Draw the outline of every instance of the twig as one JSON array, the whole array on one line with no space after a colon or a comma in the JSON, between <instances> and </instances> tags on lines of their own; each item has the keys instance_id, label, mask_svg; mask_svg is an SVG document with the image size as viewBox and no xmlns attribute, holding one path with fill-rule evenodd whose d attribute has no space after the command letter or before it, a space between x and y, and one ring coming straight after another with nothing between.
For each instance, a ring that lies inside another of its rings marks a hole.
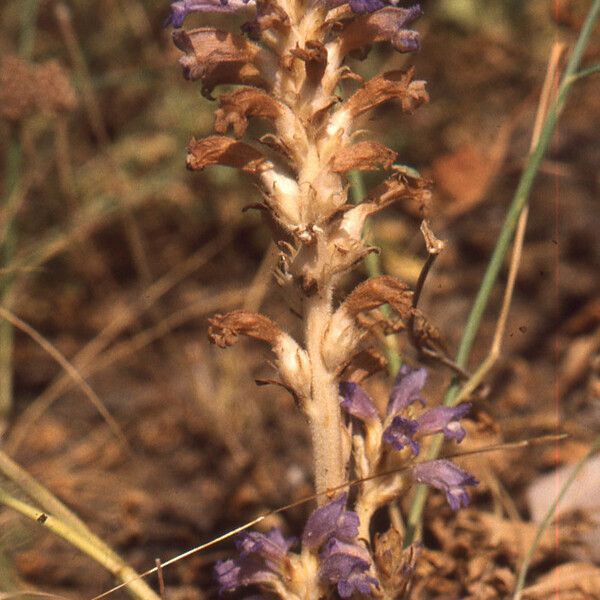
<instances>
[{"instance_id":1,"label":"twig","mask_svg":"<svg viewBox=\"0 0 600 600\"><path fill-rule=\"evenodd\" d=\"M600 12L600 0L595 0L591 6L565 71L555 99L550 108L535 149L530 155L514 196L465 327L457 355L457 364L462 367L466 367L485 310L522 212L527 202L542 160L550 144L559 118L565 105L574 82L579 79L573 77L577 72L585 51L588 45ZM407 534L404 542L406 546L411 544L419 528L428 492L426 486L418 485L409 514ZM446 393L444 404L454 406L459 390L459 382L455 379ZM438 455L443 441L438 437L431 444L428 456L432 458Z\"/></svg>"},{"instance_id":2,"label":"twig","mask_svg":"<svg viewBox=\"0 0 600 600\"><path fill-rule=\"evenodd\" d=\"M162 564L160 558L156 558L155 561L157 571L157 575L159 586L159 593L161 600L166 600L166 596L164 578Z\"/></svg>"}]
</instances>

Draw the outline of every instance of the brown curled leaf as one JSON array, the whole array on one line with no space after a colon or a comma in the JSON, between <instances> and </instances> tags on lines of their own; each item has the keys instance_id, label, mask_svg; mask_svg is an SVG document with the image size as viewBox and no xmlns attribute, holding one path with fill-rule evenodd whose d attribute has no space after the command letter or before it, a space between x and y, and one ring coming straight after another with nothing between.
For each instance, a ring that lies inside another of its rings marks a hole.
<instances>
[{"instance_id":1,"label":"brown curled leaf","mask_svg":"<svg viewBox=\"0 0 600 600\"><path fill-rule=\"evenodd\" d=\"M292 397L297 407L301 407L303 403L301 398L293 387L281 381L273 379L255 379L255 384L260 387L270 385L274 385L282 388L286 390Z\"/></svg>"},{"instance_id":2,"label":"brown curled leaf","mask_svg":"<svg viewBox=\"0 0 600 600\"><path fill-rule=\"evenodd\" d=\"M200 28L191 31L177 30L173 31L173 40L176 47L185 54L178 60L183 68L184 78L194 80L201 80L203 85L203 94L208 95L219 84L233 83L266 87L268 82L262 67L267 55L265 51L242 36L213 28Z\"/></svg>"},{"instance_id":3,"label":"brown curled leaf","mask_svg":"<svg viewBox=\"0 0 600 600\"><path fill-rule=\"evenodd\" d=\"M340 52L344 56L351 52L362 52L371 45L378 42L389 42L398 52L411 52L419 49L419 41L417 32L404 28L422 14L420 7L416 5L408 8L387 7L358 17L350 21L340 34L341 44Z\"/></svg>"},{"instance_id":4,"label":"brown curled leaf","mask_svg":"<svg viewBox=\"0 0 600 600\"><path fill-rule=\"evenodd\" d=\"M381 167L388 170L392 166L397 157L397 153L380 143L373 141L363 141L344 148L335 154L330 164L331 171L338 173L345 173L352 170L368 171L377 170Z\"/></svg>"},{"instance_id":5,"label":"brown curled leaf","mask_svg":"<svg viewBox=\"0 0 600 600\"><path fill-rule=\"evenodd\" d=\"M308 82L313 86L318 84L321 80L324 74L327 63L328 55L327 50L323 44L318 41L308 40L305 44L305 48L294 48L290 53L295 57L305 62L305 66Z\"/></svg>"},{"instance_id":6,"label":"brown curled leaf","mask_svg":"<svg viewBox=\"0 0 600 600\"><path fill-rule=\"evenodd\" d=\"M413 321L411 337L414 344L421 353L428 350L435 352L442 351L442 355L447 353L447 347L438 328L431 324L423 313L418 309L414 309L412 317Z\"/></svg>"},{"instance_id":7,"label":"brown curled leaf","mask_svg":"<svg viewBox=\"0 0 600 600\"><path fill-rule=\"evenodd\" d=\"M248 144L223 136L211 136L200 140L192 139L187 148L188 152L186 162L188 169L193 170L201 170L210 165L218 164L240 169L252 173L258 173L269 167L269 163L263 154Z\"/></svg>"},{"instance_id":8,"label":"brown curled leaf","mask_svg":"<svg viewBox=\"0 0 600 600\"><path fill-rule=\"evenodd\" d=\"M399 315L402 320L408 319L412 312L412 299L413 293L405 283L391 276L379 276L367 280L360 284L348 295L343 304L347 312L356 318L360 312L372 310L384 304L389 304Z\"/></svg>"},{"instance_id":9,"label":"brown curled leaf","mask_svg":"<svg viewBox=\"0 0 600 600\"><path fill-rule=\"evenodd\" d=\"M249 117L257 117L275 121L281 114L283 109L277 101L263 91L253 87L243 87L231 93L222 94L219 99L220 106L215 115L215 131L224 135L231 126L236 137L241 138L247 130Z\"/></svg>"},{"instance_id":10,"label":"brown curled leaf","mask_svg":"<svg viewBox=\"0 0 600 600\"><path fill-rule=\"evenodd\" d=\"M242 30L253 39L259 39L262 32L269 29L277 29L283 31L288 30L290 26L290 20L288 14L273 0L256 0L256 17L242 26Z\"/></svg>"},{"instance_id":11,"label":"brown curled leaf","mask_svg":"<svg viewBox=\"0 0 600 600\"><path fill-rule=\"evenodd\" d=\"M404 71L398 70L386 72L374 78L367 82L351 96L345 104L343 110L348 112L354 118L386 102L393 100L400 101L403 112L409 113L422 104L429 102L429 96L425 88L425 81L413 81L414 67Z\"/></svg>"},{"instance_id":12,"label":"brown curled leaf","mask_svg":"<svg viewBox=\"0 0 600 600\"><path fill-rule=\"evenodd\" d=\"M224 315L218 314L209 320L209 326L208 335L210 342L222 348L228 347L233 345L237 342L240 335L244 335L265 342L273 347L279 340L282 333L281 329L270 319L264 315L243 310L239 310L228 313Z\"/></svg>"},{"instance_id":13,"label":"brown curled leaf","mask_svg":"<svg viewBox=\"0 0 600 600\"><path fill-rule=\"evenodd\" d=\"M383 208L394 202L398 202L401 210L412 216L421 218L427 214L429 203L431 199L431 183L428 179L408 177L405 174L397 173L386 180L372 190L364 200L364 204L373 204L381 208Z\"/></svg>"},{"instance_id":14,"label":"brown curled leaf","mask_svg":"<svg viewBox=\"0 0 600 600\"><path fill-rule=\"evenodd\" d=\"M346 381L350 381L354 383L360 383L376 373L384 370L387 366L387 362L383 354L375 348L368 348L361 351L354 355L343 368L340 379Z\"/></svg>"}]
</instances>

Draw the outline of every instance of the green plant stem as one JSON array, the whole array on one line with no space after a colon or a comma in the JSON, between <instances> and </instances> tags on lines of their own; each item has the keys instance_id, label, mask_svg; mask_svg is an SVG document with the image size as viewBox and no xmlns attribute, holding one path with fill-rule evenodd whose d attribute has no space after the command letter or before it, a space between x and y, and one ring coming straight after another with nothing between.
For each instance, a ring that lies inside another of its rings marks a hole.
<instances>
[{"instance_id":1,"label":"green plant stem","mask_svg":"<svg viewBox=\"0 0 600 600\"><path fill-rule=\"evenodd\" d=\"M69 523L48 514L11 495L0 487L0 503L16 511L27 518L42 525L80 550L106 569L118 580L123 583L128 582L127 590L132 597L138 600L160 600L157 594L151 590L145 582L139 578L137 573L130 567L115 553L98 538L89 532L82 532Z\"/></svg>"},{"instance_id":2,"label":"green plant stem","mask_svg":"<svg viewBox=\"0 0 600 600\"><path fill-rule=\"evenodd\" d=\"M588 460L596 451L600 449L600 435L595 439L587 453L584 456L575 466L572 472L562 486L558 495L550 507L544 518L539 525L534 538L531 544L520 568L514 595L512 600L520 600L525 582L526 576L534 554L538 547L544 533L551 522L555 514L560 503L570 487Z\"/></svg>"},{"instance_id":3,"label":"green plant stem","mask_svg":"<svg viewBox=\"0 0 600 600\"><path fill-rule=\"evenodd\" d=\"M11 324L4 321L0 324L0 420L6 418L12 407L13 401L13 353L14 331ZM12 130L6 157L4 199L2 203L3 209L7 206L20 181L23 157L20 142L20 130L16 125ZM19 45L19 54L25 59L31 59L35 38L35 25L38 7L38 0L25 0L21 9L22 21ZM15 252L17 237L14 218L10 218L6 227L0 259L0 268L7 268L10 264ZM10 295L13 279L9 274L0 278L0 304L10 305Z\"/></svg>"},{"instance_id":4,"label":"green plant stem","mask_svg":"<svg viewBox=\"0 0 600 600\"><path fill-rule=\"evenodd\" d=\"M469 357L491 294L513 237L521 213L527 202L541 162L550 144L558 121L574 82L581 78L577 72L600 12L600 0L595 0L591 6L562 78L556 97L550 108L537 144L529 157L506 217L465 327L456 358L457 365L462 368L466 368ZM409 514L404 544L405 548L412 543L419 528L429 488L422 484L418 484ZM459 382L455 377L446 394L444 404L450 406L454 404L459 391ZM433 441L428 451L427 460L433 460L438 456L442 446L443 436L439 435ZM596 69L587 69L592 73Z\"/></svg>"},{"instance_id":5,"label":"green plant stem","mask_svg":"<svg viewBox=\"0 0 600 600\"><path fill-rule=\"evenodd\" d=\"M385 337L385 350L388 366L388 371L391 376L395 377L401 366L401 361L396 335L390 335ZM366 190L362 174L358 171L353 171L348 175L351 184L353 203L359 204L366 195ZM380 276L382 273L381 263L379 254L372 252L365 259L365 267L367 274L370 278ZM390 318L392 314L391 308L387 304L379 308L386 318ZM367 239L371 238L372 230L368 221L364 228L364 237Z\"/></svg>"}]
</instances>

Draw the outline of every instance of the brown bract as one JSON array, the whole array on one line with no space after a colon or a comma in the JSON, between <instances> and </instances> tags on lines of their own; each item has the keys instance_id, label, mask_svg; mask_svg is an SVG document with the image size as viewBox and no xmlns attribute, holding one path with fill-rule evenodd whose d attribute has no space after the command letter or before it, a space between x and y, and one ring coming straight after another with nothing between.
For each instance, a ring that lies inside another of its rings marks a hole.
<instances>
[{"instance_id":1,"label":"brown bract","mask_svg":"<svg viewBox=\"0 0 600 600\"><path fill-rule=\"evenodd\" d=\"M384 370L387 365L386 359L382 353L374 348L366 348L354 355L344 367L340 375L340 380L353 382L359 384L376 373Z\"/></svg>"},{"instance_id":2,"label":"brown bract","mask_svg":"<svg viewBox=\"0 0 600 600\"><path fill-rule=\"evenodd\" d=\"M274 121L282 114L283 108L275 99L258 89L246 86L231 93L222 94L219 99L220 107L215 114L215 131L224 135L231 126L236 137L241 138L247 130L249 117L257 117Z\"/></svg>"},{"instance_id":3,"label":"brown bract","mask_svg":"<svg viewBox=\"0 0 600 600\"><path fill-rule=\"evenodd\" d=\"M200 140L192 139L188 146L188 153L186 161L187 167L191 170L201 170L210 165L218 164L237 168L252 173L258 173L267 168L269 164L264 155L248 144L223 136L211 136Z\"/></svg>"},{"instance_id":4,"label":"brown bract","mask_svg":"<svg viewBox=\"0 0 600 600\"><path fill-rule=\"evenodd\" d=\"M428 179L408 177L403 173L398 172L373 189L364 200L365 205L371 203L383 208L394 202L399 202L399 205L402 210L413 216L422 217L426 215L431 197L431 193L430 189L431 183Z\"/></svg>"},{"instance_id":5,"label":"brown bract","mask_svg":"<svg viewBox=\"0 0 600 600\"><path fill-rule=\"evenodd\" d=\"M286 31L290 26L289 16L277 3L272 0L256 0L256 15L254 19L244 24L243 29L250 37L259 38L261 33L266 30L271 29Z\"/></svg>"},{"instance_id":6,"label":"brown bract","mask_svg":"<svg viewBox=\"0 0 600 600\"><path fill-rule=\"evenodd\" d=\"M265 342L273 347L278 341L283 332L280 329L274 322L264 315L241 310L228 313L224 315L218 314L209 320L209 324L208 337L211 342L222 348L231 346L237 342L240 335L244 335Z\"/></svg>"},{"instance_id":7,"label":"brown bract","mask_svg":"<svg viewBox=\"0 0 600 600\"><path fill-rule=\"evenodd\" d=\"M179 61L183 68L184 78L194 80L201 79L203 86L203 94L209 94L218 84L233 83L251 85L266 86L266 80L260 68L258 57L264 52L260 47L250 42L243 36L213 28L199 28L191 31L179 30L173 31L173 40L176 47L185 53Z\"/></svg>"},{"instance_id":8,"label":"brown bract","mask_svg":"<svg viewBox=\"0 0 600 600\"><path fill-rule=\"evenodd\" d=\"M425 88L425 81L413 81L414 67L405 71L399 70L389 71L373 78L351 96L345 104L343 110L349 113L354 118L386 102L399 99L403 112L411 112L420 105L429 101L429 96Z\"/></svg>"},{"instance_id":9,"label":"brown bract","mask_svg":"<svg viewBox=\"0 0 600 600\"><path fill-rule=\"evenodd\" d=\"M344 307L348 313L355 317L361 312L375 309L384 304L389 304L399 315L404 320L410 316L412 312L412 299L413 293L405 283L391 276L380 276L368 280L358 285L347 297L343 304Z\"/></svg>"},{"instance_id":10,"label":"brown bract","mask_svg":"<svg viewBox=\"0 0 600 600\"><path fill-rule=\"evenodd\" d=\"M305 62L305 66L308 83L313 86L317 85L321 80L325 71L327 60L327 50L321 42L308 40L303 48L296 48L290 51L291 55Z\"/></svg>"},{"instance_id":11,"label":"brown bract","mask_svg":"<svg viewBox=\"0 0 600 600\"><path fill-rule=\"evenodd\" d=\"M345 147L334 156L330 164L331 170L337 173L345 173L352 170L369 171L376 170L380 168L389 169L397 158L397 153L382 144L372 141L364 141L353 145Z\"/></svg>"}]
</instances>

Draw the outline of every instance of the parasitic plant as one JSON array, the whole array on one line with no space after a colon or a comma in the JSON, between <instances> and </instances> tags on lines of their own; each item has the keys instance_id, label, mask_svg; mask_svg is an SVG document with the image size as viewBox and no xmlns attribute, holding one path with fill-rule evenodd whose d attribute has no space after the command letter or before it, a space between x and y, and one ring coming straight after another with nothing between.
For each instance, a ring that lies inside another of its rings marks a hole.
<instances>
[{"instance_id":1,"label":"parasitic plant","mask_svg":"<svg viewBox=\"0 0 600 600\"><path fill-rule=\"evenodd\" d=\"M238 86L219 97L214 126L216 134L200 140L190 140L186 165L193 171L220 163L255 175L263 199L249 208L260 210L280 252L275 279L298 301L305 336L300 344L267 316L239 310L210 319L209 339L221 347L231 346L243 335L266 342L276 356L277 383L289 391L308 420L312 438L315 486L321 502L304 527L300 552L289 551L295 542L275 530L266 534L250 533L237 538L239 557L219 563L216 570L222 592L253 584L281 598L350 597L356 595L396 598L407 588L414 560L414 547L403 552L401 535L393 528L371 541L370 528L373 515L416 481L442 490L453 510L469 502L466 488L478 482L448 460L417 462L422 438L440 433L460 443L466 433L459 422L469 409L469 404L425 410L421 394L427 372L404 363L391 391L385 414L381 414L359 383L382 365L367 313L388 304L398 319L383 324L391 330L405 329L422 354L436 356L436 332L416 306L416 296L403 281L387 276L374 277L360 284L336 305L333 298L341 279L375 249L362 240L366 218L395 202L409 203L424 213L429 196L428 183L411 170L395 166L396 153L375 140L361 139L356 119L385 103L396 102L401 112L410 113L429 99L423 81L413 79L413 69L387 71L366 82L345 63L348 56L365 58L372 44L382 42L403 53L419 50L419 34L408 27L422 14L419 5L400 7L398 2L378 0L184 0L173 2L167 23L174 27L173 41L182 54L180 61L186 79L199 81L207 98L221 83ZM239 13L248 16L241 32L206 27L181 29L188 13ZM356 206L348 202L348 173L386 169L391 174ZM269 121L272 131L258 140L244 139L252 116ZM364 478L353 500L353 510L347 510L348 494L337 492L350 477ZM441 249L424 221L423 229L430 255ZM338 96L344 79L356 81L356 90L345 99ZM389 473L397 466L407 466L404 471Z\"/></svg>"}]
</instances>

